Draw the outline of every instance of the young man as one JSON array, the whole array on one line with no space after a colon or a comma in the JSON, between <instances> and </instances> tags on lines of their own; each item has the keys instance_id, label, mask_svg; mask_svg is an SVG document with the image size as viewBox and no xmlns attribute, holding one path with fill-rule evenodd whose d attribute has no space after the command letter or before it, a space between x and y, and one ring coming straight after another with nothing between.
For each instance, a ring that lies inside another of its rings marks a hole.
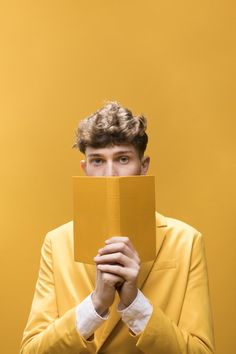
<instances>
[{"instance_id":1,"label":"young man","mask_svg":"<svg viewBox=\"0 0 236 354\"><path fill-rule=\"evenodd\" d=\"M31 311L21 345L21 354L39 353L91 353L132 354L145 353L150 354L213 353L213 335L206 264L203 241L200 233L191 227L179 221L157 214L157 242L156 259L152 262L140 264L139 256L129 240L128 235L119 235L109 238L94 257L94 266L73 261L73 226L71 222L48 233L44 242L38 279ZM146 174L150 158L144 155L147 143L146 120L143 116L134 117L130 111L112 101L80 123L77 133L76 147L85 154L85 159L80 163L87 176L122 176Z\"/></svg>"}]
</instances>

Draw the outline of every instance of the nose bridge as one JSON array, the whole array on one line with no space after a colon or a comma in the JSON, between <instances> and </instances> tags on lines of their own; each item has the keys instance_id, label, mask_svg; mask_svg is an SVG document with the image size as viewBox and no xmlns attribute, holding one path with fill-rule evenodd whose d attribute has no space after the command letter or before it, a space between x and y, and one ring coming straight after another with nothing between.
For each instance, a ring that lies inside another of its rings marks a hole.
<instances>
[{"instance_id":1,"label":"nose bridge","mask_svg":"<svg viewBox=\"0 0 236 354\"><path fill-rule=\"evenodd\" d=\"M112 159L108 159L106 163L105 175L108 176L112 176L116 175L116 171L114 161Z\"/></svg>"}]
</instances>

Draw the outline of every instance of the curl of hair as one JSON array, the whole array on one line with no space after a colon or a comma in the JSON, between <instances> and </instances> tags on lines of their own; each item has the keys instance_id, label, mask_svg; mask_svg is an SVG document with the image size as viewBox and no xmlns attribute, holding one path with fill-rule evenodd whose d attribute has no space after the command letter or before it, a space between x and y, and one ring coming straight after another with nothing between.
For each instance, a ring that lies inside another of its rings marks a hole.
<instances>
[{"instance_id":1,"label":"curl of hair","mask_svg":"<svg viewBox=\"0 0 236 354\"><path fill-rule=\"evenodd\" d=\"M135 145L141 157L143 155L148 141L148 137L146 133L147 123L146 119L143 115L133 116L131 111L123 107L116 102L108 102L106 105L91 115L80 122L76 132L76 141L73 147L78 148L81 152L85 153L86 147L101 148L111 145L130 144Z\"/></svg>"}]
</instances>

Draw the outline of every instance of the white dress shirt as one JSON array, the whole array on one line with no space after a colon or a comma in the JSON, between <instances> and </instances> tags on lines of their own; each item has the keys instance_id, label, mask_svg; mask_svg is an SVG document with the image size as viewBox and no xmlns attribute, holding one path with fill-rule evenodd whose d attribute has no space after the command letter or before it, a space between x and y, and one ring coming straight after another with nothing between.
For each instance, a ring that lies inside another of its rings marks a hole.
<instances>
[{"instance_id":1,"label":"white dress shirt","mask_svg":"<svg viewBox=\"0 0 236 354\"><path fill-rule=\"evenodd\" d=\"M121 315L121 317L124 322L135 335L141 333L144 329L152 313L153 309L152 305L150 303L139 289L137 295L134 300L129 306L122 310L116 309ZM106 316L102 317L95 311L91 297L91 293L77 306L76 311L76 327L79 333L87 340L95 331L99 327L109 318L109 312Z\"/></svg>"}]
</instances>

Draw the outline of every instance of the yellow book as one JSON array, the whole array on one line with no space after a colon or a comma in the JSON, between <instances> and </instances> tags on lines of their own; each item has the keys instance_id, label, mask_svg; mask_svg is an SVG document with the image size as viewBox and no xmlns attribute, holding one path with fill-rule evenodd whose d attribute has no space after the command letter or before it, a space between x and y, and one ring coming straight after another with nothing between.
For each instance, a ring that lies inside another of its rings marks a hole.
<instances>
[{"instance_id":1,"label":"yellow book","mask_svg":"<svg viewBox=\"0 0 236 354\"><path fill-rule=\"evenodd\" d=\"M155 258L156 244L155 205L155 176L139 176L99 177L77 176L73 177L74 191L74 257L75 261L86 263L94 263L93 259L97 254L98 249L105 245L104 241L112 236L128 236L137 251L142 262L153 260Z\"/></svg>"}]
</instances>

